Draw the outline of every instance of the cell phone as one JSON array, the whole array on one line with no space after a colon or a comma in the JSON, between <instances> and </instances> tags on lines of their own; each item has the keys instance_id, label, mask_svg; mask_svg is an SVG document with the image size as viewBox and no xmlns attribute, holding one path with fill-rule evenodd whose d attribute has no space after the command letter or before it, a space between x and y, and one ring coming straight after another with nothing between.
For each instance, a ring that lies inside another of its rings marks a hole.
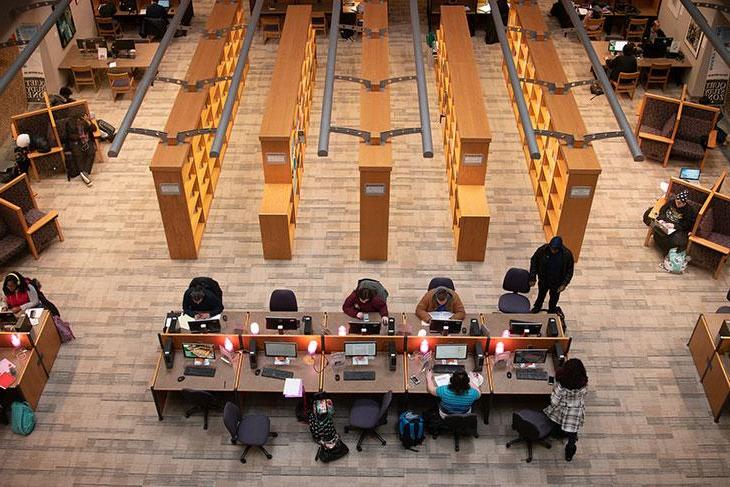
<instances>
[{"instance_id":1,"label":"cell phone","mask_svg":"<svg viewBox=\"0 0 730 487\"><path fill-rule=\"evenodd\" d=\"M549 376L548 379L548 383L552 385L553 384L555 383L555 377L553 376Z\"/></svg>"},{"instance_id":2,"label":"cell phone","mask_svg":"<svg viewBox=\"0 0 730 487\"><path fill-rule=\"evenodd\" d=\"M413 385L418 385L421 383L420 379L416 376L415 375L410 377L410 380Z\"/></svg>"}]
</instances>

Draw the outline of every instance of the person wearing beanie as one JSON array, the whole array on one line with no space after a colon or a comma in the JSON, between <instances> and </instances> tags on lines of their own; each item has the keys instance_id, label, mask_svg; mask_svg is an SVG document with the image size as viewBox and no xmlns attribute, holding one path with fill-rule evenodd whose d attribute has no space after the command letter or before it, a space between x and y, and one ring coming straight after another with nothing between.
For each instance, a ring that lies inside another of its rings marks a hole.
<instances>
[{"instance_id":1,"label":"person wearing beanie","mask_svg":"<svg viewBox=\"0 0 730 487\"><path fill-rule=\"evenodd\" d=\"M16 176L22 173L27 174L30 164L30 159L28 155L31 152L30 147L30 136L27 134L19 134L16 140L16 146L14 150L16 167Z\"/></svg>"},{"instance_id":2,"label":"person wearing beanie","mask_svg":"<svg viewBox=\"0 0 730 487\"><path fill-rule=\"evenodd\" d=\"M548 313L555 313L560 295L571 281L573 275L574 261L571 251L563 245L562 238L558 236L554 236L549 243L541 246L536 250L531 259L529 284L531 288L538 282L538 295L533 305L531 312L536 313L540 312L546 295L550 293L548 308Z\"/></svg>"},{"instance_id":3,"label":"person wearing beanie","mask_svg":"<svg viewBox=\"0 0 730 487\"><path fill-rule=\"evenodd\" d=\"M696 211L688 202L690 193L686 190L682 190L662 206L654 220L648 217L649 210L645 213L644 222L648 225L652 227L654 239L657 244L664 252L668 252L672 248L676 248L681 251L686 249L689 241L689 233L692 229L697 215Z\"/></svg>"}]
</instances>

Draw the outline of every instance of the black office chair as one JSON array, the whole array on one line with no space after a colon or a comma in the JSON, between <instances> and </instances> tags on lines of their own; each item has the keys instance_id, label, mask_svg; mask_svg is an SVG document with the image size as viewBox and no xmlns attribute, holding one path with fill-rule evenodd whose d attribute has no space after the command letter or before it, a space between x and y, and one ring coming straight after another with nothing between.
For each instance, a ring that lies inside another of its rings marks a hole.
<instances>
[{"instance_id":1,"label":"black office chair","mask_svg":"<svg viewBox=\"0 0 730 487\"><path fill-rule=\"evenodd\" d=\"M464 414L451 414L444 417L438 429L431 434L435 440L442 432L452 432L454 439L454 452L460 451L460 438L463 436L472 436L475 438L479 438L477 415L473 413L468 413Z\"/></svg>"},{"instance_id":2,"label":"black office chair","mask_svg":"<svg viewBox=\"0 0 730 487\"><path fill-rule=\"evenodd\" d=\"M183 389L181 392L185 401L193 405L193 406L185 412L185 417L188 418L194 413L198 412L202 412L204 417L204 429L208 430L208 414L211 409L220 410L219 403L214 395L206 391L190 389Z\"/></svg>"},{"instance_id":3,"label":"black office chair","mask_svg":"<svg viewBox=\"0 0 730 487\"><path fill-rule=\"evenodd\" d=\"M428 286L428 290L434 289L438 287L446 287L452 290L455 290L454 284L451 278L445 277L435 277L431 279L431 280Z\"/></svg>"},{"instance_id":4,"label":"black office chair","mask_svg":"<svg viewBox=\"0 0 730 487\"><path fill-rule=\"evenodd\" d=\"M730 306L722 306L717 309L716 313L730 313ZM726 297L729 302L730 300L730 289Z\"/></svg>"},{"instance_id":5,"label":"black office chair","mask_svg":"<svg viewBox=\"0 0 730 487\"><path fill-rule=\"evenodd\" d=\"M270 431L270 418L265 415L257 415L241 416L240 408L230 401L225 404L223 416L224 424L231 436L231 443L234 444L238 443L244 445L245 448L240 458L241 463L246 463L246 456L251 447L257 447L269 460L273 457L264 447L269 437L274 438L278 437L278 433Z\"/></svg>"},{"instance_id":6,"label":"black office chair","mask_svg":"<svg viewBox=\"0 0 730 487\"><path fill-rule=\"evenodd\" d=\"M344 428L347 434L352 428L361 429L361 433L356 446L357 451L362 451L362 443L366 434L371 433L378 438L384 447L387 442L377 433L376 428L381 425L387 423L387 417L388 409L392 401L392 391L388 391L383 397L379 405L377 401L370 399L358 399L354 402L350 412L350 424Z\"/></svg>"},{"instance_id":7,"label":"black office chair","mask_svg":"<svg viewBox=\"0 0 730 487\"><path fill-rule=\"evenodd\" d=\"M529 271L518 268L510 268L505 275L502 286L504 290L510 292L500 296L498 303L498 308L501 313L530 313L530 303L528 298L520 293L529 293L530 289L529 282Z\"/></svg>"},{"instance_id":8,"label":"black office chair","mask_svg":"<svg viewBox=\"0 0 730 487\"><path fill-rule=\"evenodd\" d=\"M294 312L299 311L295 294L292 290L284 289L276 289L271 293L269 305L270 311L289 312Z\"/></svg>"},{"instance_id":9,"label":"black office chair","mask_svg":"<svg viewBox=\"0 0 730 487\"><path fill-rule=\"evenodd\" d=\"M542 411L538 411L526 409L513 413L512 429L518 432L519 437L506 443L506 447L509 448L516 443L523 442L527 443L528 455L526 462L531 462L533 457L533 451L532 446L535 441L550 450L551 444L546 439L553 430L554 424Z\"/></svg>"}]
</instances>

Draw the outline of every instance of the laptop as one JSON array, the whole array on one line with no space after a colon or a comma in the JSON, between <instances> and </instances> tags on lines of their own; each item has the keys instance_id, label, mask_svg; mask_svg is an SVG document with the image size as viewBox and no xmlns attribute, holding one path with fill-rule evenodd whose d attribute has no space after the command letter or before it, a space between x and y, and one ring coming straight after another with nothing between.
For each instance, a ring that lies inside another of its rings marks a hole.
<instances>
[{"instance_id":1,"label":"laptop","mask_svg":"<svg viewBox=\"0 0 730 487\"><path fill-rule=\"evenodd\" d=\"M628 42L629 41L621 40L612 40L610 41L609 42L609 52L614 53L612 54L620 53L622 52L624 47Z\"/></svg>"}]
</instances>

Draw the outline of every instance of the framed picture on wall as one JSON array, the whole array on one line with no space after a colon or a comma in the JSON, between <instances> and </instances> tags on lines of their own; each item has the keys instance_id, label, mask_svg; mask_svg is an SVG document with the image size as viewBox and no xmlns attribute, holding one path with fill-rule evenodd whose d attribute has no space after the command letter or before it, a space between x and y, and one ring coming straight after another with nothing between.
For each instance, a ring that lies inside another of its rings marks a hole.
<instances>
[{"instance_id":1,"label":"framed picture on wall","mask_svg":"<svg viewBox=\"0 0 730 487\"><path fill-rule=\"evenodd\" d=\"M68 6L62 16L57 20L56 25L62 48L65 48L73 38L76 32L76 29L70 5Z\"/></svg>"},{"instance_id":2,"label":"framed picture on wall","mask_svg":"<svg viewBox=\"0 0 730 487\"><path fill-rule=\"evenodd\" d=\"M685 38L685 43L694 57L697 58L700 49L704 38L704 34L694 21L695 20L690 20L687 32Z\"/></svg>"}]
</instances>

